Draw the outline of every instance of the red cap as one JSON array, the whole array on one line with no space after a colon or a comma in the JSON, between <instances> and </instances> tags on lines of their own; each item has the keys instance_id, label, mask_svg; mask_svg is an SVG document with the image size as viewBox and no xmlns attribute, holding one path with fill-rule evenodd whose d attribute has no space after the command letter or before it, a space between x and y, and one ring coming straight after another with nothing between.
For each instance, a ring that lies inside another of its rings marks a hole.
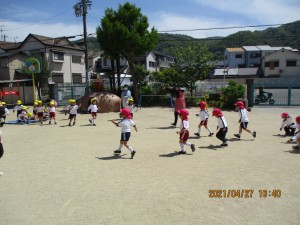
<instances>
[{"instance_id":1,"label":"red cap","mask_svg":"<svg viewBox=\"0 0 300 225\"><path fill-rule=\"evenodd\" d=\"M298 125L299 123L300 125L300 116L297 116L295 119Z\"/></svg>"},{"instance_id":2,"label":"red cap","mask_svg":"<svg viewBox=\"0 0 300 225\"><path fill-rule=\"evenodd\" d=\"M202 101L198 103L200 106L201 111L202 110L206 108L206 102L204 101Z\"/></svg>"},{"instance_id":3,"label":"red cap","mask_svg":"<svg viewBox=\"0 0 300 225\"><path fill-rule=\"evenodd\" d=\"M219 117L223 116L223 115L220 109L219 108L215 108L212 113L213 116L221 116Z\"/></svg>"},{"instance_id":4,"label":"red cap","mask_svg":"<svg viewBox=\"0 0 300 225\"><path fill-rule=\"evenodd\" d=\"M130 109L126 108L124 108L120 110L120 113L124 115L127 119L132 119L132 118L131 114Z\"/></svg>"},{"instance_id":5,"label":"red cap","mask_svg":"<svg viewBox=\"0 0 300 225\"><path fill-rule=\"evenodd\" d=\"M177 110L178 114L182 115L184 120L187 120L189 118L187 117L189 114L188 110L184 109L180 109L182 110Z\"/></svg>"},{"instance_id":6,"label":"red cap","mask_svg":"<svg viewBox=\"0 0 300 225\"><path fill-rule=\"evenodd\" d=\"M241 101L237 101L239 102L236 102L235 106L240 107L238 108L244 109L245 107L244 108L244 103Z\"/></svg>"},{"instance_id":7,"label":"red cap","mask_svg":"<svg viewBox=\"0 0 300 225\"><path fill-rule=\"evenodd\" d=\"M289 117L289 114L287 112L283 112L281 115L281 117L286 117L284 118Z\"/></svg>"}]
</instances>

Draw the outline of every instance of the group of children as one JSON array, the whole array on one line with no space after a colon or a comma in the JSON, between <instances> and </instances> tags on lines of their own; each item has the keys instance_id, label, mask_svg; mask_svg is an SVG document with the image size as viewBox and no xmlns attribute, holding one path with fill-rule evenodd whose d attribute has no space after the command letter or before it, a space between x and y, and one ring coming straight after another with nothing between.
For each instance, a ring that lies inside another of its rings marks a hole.
<instances>
[{"instance_id":1,"label":"group of children","mask_svg":"<svg viewBox=\"0 0 300 225\"><path fill-rule=\"evenodd\" d=\"M281 113L282 123L280 127L280 131L282 131L283 128L285 132L285 136L291 136L291 138L287 141L288 143L292 142L296 142L298 144L292 147L296 150L300 150L300 116L298 116L295 118L295 122L297 123L294 123L292 116L288 115L290 114L286 112Z\"/></svg>"},{"instance_id":2,"label":"group of children","mask_svg":"<svg viewBox=\"0 0 300 225\"><path fill-rule=\"evenodd\" d=\"M36 100L33 105L34 105L33 108L32 113L28 112L28 107L23 105L20 99L19 101L18 99L17 103L13 109L13 112L17 111L16 112L17 118L17 122L19 123L23 122L25 123L34 122L38 121L42 127L44 124L44 120L48 120L49 118L49 123L50 125L53 119L55 125L57 124L56 119L56 108L57 104L54 100L50 100L50 101L46 107L43 106L43 102L40 100Z\"/></svg>"},{"instance_id":3,"label":"group of children","mask_svg":"<svg viewBox=\"0 0 300 225\"><path fill-rule=\"evenodd\" d=\"M185 154L186 152L183 145L188 145L194 153L195 149L195 145L188 142L189 134L189 126L188 117L189 113L186 109L182 109L177 111L182 121L180 125L180 131L176 132L180 135L179 137L180 151L178 151L178 154ZM236 109L239 113L239 133L233 135L238 138L241 138L242 131L247 131L245 132L251 133L254 138L256 137L256 132L248 129L248 125L249 121L248 116L248 112L243 102L239 100L235 105ZM228 146L226 135L228 131L228 126L225 118L220 108L215 108L212 112L212 116L216 117L218 121L216 137L223 142L222 143L221 146ZM214 133L208 128L208 122L209 114L207 110L207 106L205 101L203 101L198 103L200 108L200 113L195 115L200 117L200 122L198 128L198 132L194 133L196 136L200 137L201 127L204 126L208 131L211 137Z\"/></svg>"}]
</instances>

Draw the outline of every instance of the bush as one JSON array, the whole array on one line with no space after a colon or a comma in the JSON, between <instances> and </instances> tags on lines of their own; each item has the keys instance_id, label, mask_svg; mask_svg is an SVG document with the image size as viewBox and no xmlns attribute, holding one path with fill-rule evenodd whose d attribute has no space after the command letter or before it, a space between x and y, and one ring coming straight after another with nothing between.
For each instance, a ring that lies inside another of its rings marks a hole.
<instances>
[{"instance_id":1,"label":"bush","mask_svg":"<svg viewBox=\"0 0 300 225\"><path fill-rule=\"evenodd\" d=\"M220 96L220 103L221 103L220 107L226 109L233 109L234 107L234 105L239 98L244 98L245 91L245 87L242 85L234 81L229 81L229 86L222 88L222 92Z\"/></svg>"}]
</instances>

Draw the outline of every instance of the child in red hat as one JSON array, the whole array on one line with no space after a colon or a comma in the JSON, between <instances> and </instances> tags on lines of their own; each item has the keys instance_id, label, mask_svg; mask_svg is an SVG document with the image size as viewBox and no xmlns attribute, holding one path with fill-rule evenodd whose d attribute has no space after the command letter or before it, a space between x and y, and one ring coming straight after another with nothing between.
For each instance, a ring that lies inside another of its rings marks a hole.
<instances>
[{"instance_id":1,"label":"child in red hat","mask_svg":"<svg viewBox=\"0 0 300 225\"><path fill-rule=\"evenodd\" d=\"M187 141L189 137L189 124L188 117L189 113L186 109L182 109L177 111L179 115L179 116L182 121L180 125L180 131L175 132L180 135L179 140L180 148L182 149L177 153L180 154L186 154L186 152L184 149L184 145L187 145L191 147L192 152L196 151L195 150L195 145Z\"/></svg>"},{"instance_id":2,"label":"child in red hat","mask_svg":"<svg viewBox=\"0 0 300 225\"><path fill-rule=\"evenodd\" d=\"M113 120L111 122L117 126L121 127L121 135L120 144L118 149L113 152L116 154L120 154L122 149L123 145L131 151L131 159L133 158L136 152L132 147L128 145L128 141L129 141L131 134L131 127L132 125L137 133L137 128L133 120L132 119L131 113L129 108L124 108L120 110L120 114L123 119L119 122L118 123Z\"/></svg>"},{"instance_id":3,"label":"child in red hat","mask_svg":"<svg viewBox=\"0 0 300 225\"><path fill-rule=\"evenodd\" d=\"M296 129L290 126L294 125L294 123L292 118L287 112L283 112L281 115L282 120L283 119L280 129L280 132L283 128L285 131L285 135L288 136L294 136L295 130Z\"/></svg>"},{"instance_id":4,"label":"child in red hat","mask_svg":"<svg viewBox=\"0 0 300 225\"><path fill-rule=\"evenodd\" d=\"M212 136L214 133L208 128L207 123L208 125L208 120L209 116L208 111L206 109L206 103L207 102L203 101L199 103L198 102L200 109L200 113L195 115L200 117L200 122L198 126L198 132L193 134L195 135L199 137L200 137L201 127L204 126L209 132L209 136Z\"/></svg>"},{"instance_id":5,"label":"child in red hat","mask_svg":"<svg viewBox=\"0 0 300 225\"><path fill-rule=\"evenodd\" d=\"M248 112L244 105L245 104L241 101L239 101L235 103L236 109L239 113L240 118L238 122L240 123L239 129L239 133L238 134L234 134L235 137L240 138L243 130L249 133L251 133L254 138L256 137L256 131L253 131L253 132L247 128L249 120L248 117Z\"/></svg>"},{"instance_id":6,"label":"child in red hat","mask_svg":"<svg viewBox=\"0 0 300 225\"><path fill-rule=\"evenodd\" d=\"M227 141L226 135L228 131L227 123L226 122L225 118L222 113L220 109L219 108L215 108L212 113L212 115L218 118L218 124L217 128L218 132L217 131L216 137L223 142L221 145L222 146L228 146Z\"/></svg>"},{"instance_id":7,"label":"child in red hat","mask_svg":"<svg viewBox=\"0 0 300 225\"><path fill-rule=\"evenodd\" d=\"M295 136L295 138L297 145L293 146L294 149L299 150L300 150L300 116L298 116L294 119L296 120L296 124L291 126L292 127L297 129L298 130Z\"/></svg>"}]
</instances>

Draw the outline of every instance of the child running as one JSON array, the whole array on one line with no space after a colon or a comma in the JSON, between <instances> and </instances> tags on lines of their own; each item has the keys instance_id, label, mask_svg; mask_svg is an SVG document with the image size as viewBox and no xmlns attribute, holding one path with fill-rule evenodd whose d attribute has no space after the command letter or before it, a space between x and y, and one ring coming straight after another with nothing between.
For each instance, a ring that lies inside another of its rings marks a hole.
<instances>
[{"instance_id":1,"label":"child running","mask_svg":"<svg viewBox=\"0 0 300 225\"><path fill-rule=\"evenodd\" d=\"M208 125L208 120L209 116L208 111L206 109L206 103L207 102L203 101L199 103L198 102L200 109L200 113L195 115L200 117L200 122L198 126L198 132L193 134L195 135L199 137L200 137L201 127L204 126L209 132L209 136L212 136L214 133L208 128L207 123Z\"/></svg>"},{"instance_id":2,"label":"child running","mask_svg":"<svg viewBox=\"0 0 300 225\"><path fill-rule=\"evenodd\" d=\"M55 126L57 124L56 119L56 109L55 102L51 101L50 100L49 106L50 104L49 109L49 123L50 125L53 118L54 121Z\"/></svg>"},{"instance_id":3,"label":"child running","mask_svg":"<svg viewBox=\"0 0 300 225\"><path fill-rule=\"evenodd\" d=\"M284 112L281 114L281 118L283 119L280 129L281 132L283 128L285 131L285 135L288 136L294 136L295 130L296 129L291 126L294 125L292 117L286 112Z\"/></svg>"},{"instance_id":4,"label":"child running","mask_svg":"<svg viewBox=\"0 0 300 225\"><path fill-rule=\"evenodd\" d=\"M222 113L222 112L219 108L215 108L212 113L213 116L217 117L218 121L218 125L217 127L218 133L217 131L216 137L223 142L221 145L222 146L228 146L226 135L228 131L227 123L226 122L225 118Z\"/></svg>"},{"instance_id":5,"label":"child running","mask_svg":"<svg viewBox=\"0 0 300 225\"><path fill-rule=\"evenodd\" d=\"M94 99L91 99L91 103L88 108L88 110L91 114L92 118L90 119L89 120L90 123L94 126L96 126L95 121L97 116L98 106L97 108L97 103L96 99L92 98Z\"/></svg>"},{"instance_id":6,"label":"child running","mask_svg":"<svg viewBox=\"0 0 300 225\"><path fill-rule=\"evenodd\" d=\"M38 102L37 111L37 115L40 123L40 127L41 126L45 125L43 123L44 115L44 111L45 109L41 100L39 100Z\"/></svg>"},{"instance_id":7,"label":"child running","mask_svg":"<svg viewBox=\"0 0 300 225\"><path fill-rule=\"evenodd\" d=\"M136 152L132 147L128 145L128 142L130 138L131 134L131 127L132 125L137 133L137 128L133 120L132 119L130 111L128 108L124 108L120 110L120 115L123 119L119 122L118 123L113 120L111 122L117 126L121 127L121 135L120 144L118 149L113 152L116 154L120 154L122 148L124 144L125 146L125 147L131 151L131 159L133 159L133 158L136 153Z\"/></svg>"},{"instance_id":8,"label":"child running","mask_svg":"<svg viewBox=\"0 0 300 225\"><path fill-rule=\"evenodd\" d=\"M79 105L76 105L76 100L73 99L69 101L70 103L70 104L67 109L67 111L68 109L70 113L69 116L69 126L71 126L71 124L74 118L73 127L76 123L77 110L81 107L81 105L77 106Z\"/></svg>"},{"instance_id":9,"label":"child running","mask_svg":"<svg viewBox=\"0 0 300 225\"><path fill-rule=\"evenodd\" d=\"M188 142L189 134L189 124L188 117L189 113L186 109L182 109L177 111L179 115L179 116L182 121L180 125L180 131L175 132L180 135L179 138L179 143L181 150L177 152L179 153L177 154L186 154L186 152L184 149L184 145L189 145L193 153L195 150L195 145Z\"/></svg>"},{"instance_id":10,"label":"child running","mask_svg":"<svg viewBox=\"0 0 300 225\"><path fill-rule=\"evenodd\" d=\"M300 116L297 116L296 119L296 124L294 125L292 125L292 127L298 130L295 136L295 138L297 145L293 146L293 149L300 150Z\"/></svg>"},{"instance_id":11,"label":"child running","mask_svg":"<svg viewBox=\"0 0 300 225\"><path fill-rule=\"evenodd\" d=\"M254 138L256 137L256 131L253 131L253 132L247 128L249 120L248 117L248 112L244 105L245 104L241 101L239 101L235 104L236 108L236 109L239 113L240 118L238 122L240 123L239 129L239 133L238 134L234 134L235 137L240 138L243 130L249 133L251 133Z\"/></svg>"}]
</instances>

